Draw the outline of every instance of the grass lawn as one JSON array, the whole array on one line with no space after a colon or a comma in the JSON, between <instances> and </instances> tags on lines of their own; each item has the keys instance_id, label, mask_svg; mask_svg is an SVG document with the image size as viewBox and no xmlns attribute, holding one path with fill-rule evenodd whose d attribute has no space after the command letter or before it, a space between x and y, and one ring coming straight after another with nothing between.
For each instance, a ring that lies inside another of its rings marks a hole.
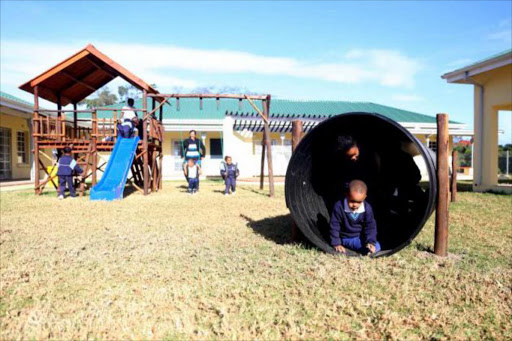
<instances>
[{"instance_id":1,"label":"grass lawn","mask_svg":"<svg viewBox=\"0 0 512 341\"><path fill-rule=\"evenodd\" d=\"M223 184L212 182L201 183L201 193L190 198L178 182L165 182L163 191L146 197L135 192L117 203L91 202L87 198L58 201L53 193L37 197L30 192L1 192L0 268L0 339L258 339L503 339L512 339L512 257L511 196L460 192L458 202L451 205L449 257L444 259L433 256L433 218L409 247L391 257L376 259L349 259L329 255L311 248L289 243L290 217L284 203L283 187L278 185L276 199L270 199L254 185L240 186L236 197L225 197L219 192Z\"/></svg>"}]
</instances>

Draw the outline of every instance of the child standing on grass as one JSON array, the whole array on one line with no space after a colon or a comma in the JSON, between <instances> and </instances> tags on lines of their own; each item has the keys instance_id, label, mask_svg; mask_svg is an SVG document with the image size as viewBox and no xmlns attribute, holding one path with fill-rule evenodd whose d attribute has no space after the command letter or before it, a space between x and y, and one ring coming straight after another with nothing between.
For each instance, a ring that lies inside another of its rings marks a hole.
<instances>
[{"instance_id":1,"label":"child standing on grass","mask_svg":"<svg viewBox=\"0 0 512 341\"><path fill-rule=\"evenodd\" d=\"M193 159L188 159L187 164L184 169L186 178L187 178L188 184L188 193L191 194L196 194L199 186L199 177L201 173L201 169L199 165L197 165L195 160Z\"/></svg>"},{"instance_id":2,"label":"child standing on grass","mask_svg":"<svg viewBox=\"0 0 512 341\"><path fill-rule=\"evenodd\" d=\"M224 194L229 195L231 189L231 194L234 195L236 194L236 179L239 175L239 170L236 163L235 165L232 161L232 157L226 155L225 160L221 165L221 175L225 182L225 190Z\"/></svg>"},{"instance_id":3,"label":"child standing on grass","mask_svg":"<svg viewBox=\"0 0 512 341\"><path fill-rule=\"evenodd\" d=\"M73 198L77 197L73 183L73 174L76 173L81 174L83 171L71 155L71 147L65 147L63 151L64 153L59 160L58 165L57 175L59 179L58 199L60 200L64 199L64 194L67 184L71 197Z\"/></svg>"},{"instance_id":4,"label":"child standing on grass","mask_svg":"<svg viewBox=\"0 0 512 341\"><path fill-rule=\"evenodd\" d=\"M336 203L333 210L330 223L330 232L331 244L337 252L345 253L347 248L362 254L375 254L381 250L380 244L377 240L377 227L372 208L369 203L365 201L367 194L367 185L362 181L358 180L354 180L349 183L348 191L345 198Z\"/></svg>"}]
</instances>

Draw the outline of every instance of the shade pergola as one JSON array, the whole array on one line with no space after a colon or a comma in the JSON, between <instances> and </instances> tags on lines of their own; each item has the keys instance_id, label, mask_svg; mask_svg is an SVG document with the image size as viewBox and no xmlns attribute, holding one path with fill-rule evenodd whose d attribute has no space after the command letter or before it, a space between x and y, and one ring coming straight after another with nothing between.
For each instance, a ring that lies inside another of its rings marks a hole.
<instances>
[{"instance_id":1,"label":"shade pergola","mask_svg":"<svg viewBox=\"0 0 512 341\"><path fill-rule=\"evenodd\" d=\"M54 103L64 106L68 104L76 104L115 78L120 77L140 90L144 90L148 93L158 94L157 90L98 50L92 44L88 44L85 48L31 80L20 86L20 89L33 93L36 85L38 89L38 96Z\"/></svg>"}]
</instances>

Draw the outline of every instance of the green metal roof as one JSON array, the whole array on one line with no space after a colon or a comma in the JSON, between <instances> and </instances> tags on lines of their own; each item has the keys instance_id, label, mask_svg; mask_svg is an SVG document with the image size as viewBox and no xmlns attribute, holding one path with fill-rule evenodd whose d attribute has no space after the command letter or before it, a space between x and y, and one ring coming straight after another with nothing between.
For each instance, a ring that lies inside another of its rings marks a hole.
<instances>
[{"instance_id":1,"label":"green metal roof","mask_svg":"<svg viewBox=\"0 0 512 341\"><path fill-rule=\"evenodd\" d=\"M369 102L327 101L306 101L279 99L272 99L270 109L272 118L325 118L336 115L351 112L363 112L378 113L391 119L398 122L425 123L436 123L436 117ZM234 99L221 99L218 107L215 99L203 99L203 110L200 109L199 99L189 98L180 99L180 107L178 111L175 98L168 100L168 104L164 104L163 108L163 113L164 119L223 119L225 115L242 116L259 116L253 107L245 100L241 102L241 108L238 100ZM136 100L135 107L142 108L142 99ZM125 104L119 103L111 106L113 108L122 108ZM254 101L254 102L261 110L261 101ZM151 99L148 99L148 110L151 110ZM450 123L460 123L458 122L450 121ZM158 110L156 114L158 118Z\"/></svg>"},{"instance_id":2,"label":"green metal roof","mask_svg":"<svg viewBox=\"0 0 512 341\"><path fill-rule=\"evenodd\" d=\"M26 105L31 106L34 104L9 94L2 91L0 91L0 97L3 98Z\"/></svg>"}]
</instances>

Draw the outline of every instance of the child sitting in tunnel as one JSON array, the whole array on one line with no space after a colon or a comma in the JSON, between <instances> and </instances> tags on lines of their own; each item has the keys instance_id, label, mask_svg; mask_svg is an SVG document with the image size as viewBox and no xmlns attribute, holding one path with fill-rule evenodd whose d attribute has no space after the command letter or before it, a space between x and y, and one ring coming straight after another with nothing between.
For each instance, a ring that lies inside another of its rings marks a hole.
<instances>
[{"instance_id":1,"label":"child sitting in tunnel","mask_svg":"<svg viewBox=\"0 0 512 341\"><path fill-rule=\"evenodd\" d=\"M330 224L330 232L331 244L337 252L346 253L345 247L362 254L375 254L381 250L380 244L377 240L377 227L372 208L369 203L365 201L367 194L367 186L362 180L352 180L349 184L348 192L343 200L336 202L332 214Z\"/></svg>"}]
</instances>

